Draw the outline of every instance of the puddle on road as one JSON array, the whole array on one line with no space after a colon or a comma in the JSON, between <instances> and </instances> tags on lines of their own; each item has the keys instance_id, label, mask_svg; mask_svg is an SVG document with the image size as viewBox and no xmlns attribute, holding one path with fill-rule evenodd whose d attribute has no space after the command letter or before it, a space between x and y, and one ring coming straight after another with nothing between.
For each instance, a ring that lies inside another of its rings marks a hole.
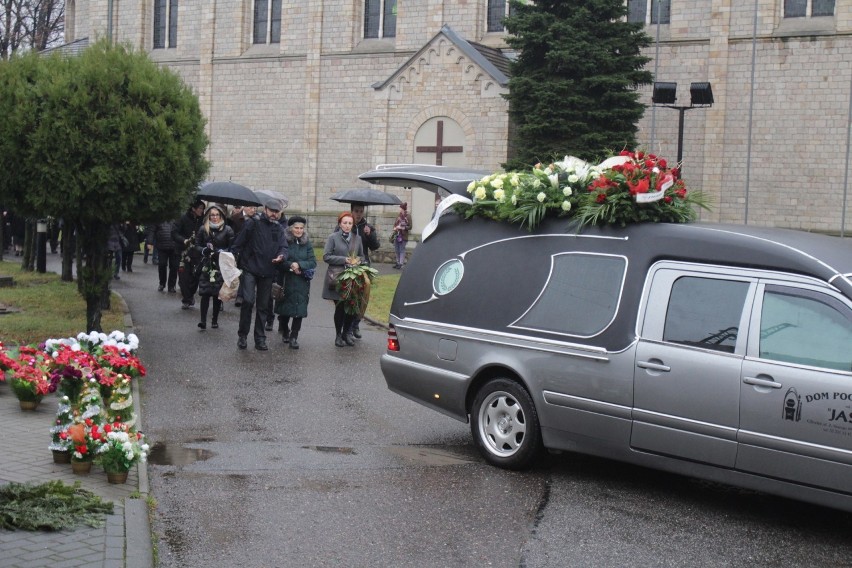
<instances>
[{"instance_id":1,"label":"puddle on road","mask_svg":"<svg viewBox=\"0 0 852 568\"><path fill-rule=\"evenodd\" d=\"M302 446L302 449L309 449L320 452L333 453L337 453L351 455L356 455L354 448L348 447L319 446Z\"/></svg>"},{"instance_id":2,"label":"puddle on road","mask_svg":"<svg viewBox=\"0 0 852 568\"><path fill-rule=\"evenodd\" d=\"M209 459L215 455L212 451L204 449L199 449L187 448L178 444L171 445L164 442L156 442L151 448L148 458L148 462L155 465L164 465L185 466L198 461L203 461Z\"/></svg>"},{"instance_id":3,"label":"puddle on road","mask_svg":"<svg viewBox=\"0 0 852 568\"><path fill-rule=\"evenodd\" d=\"M477 462L464 456L433 448L411 447L400 446L385 448L389 453L397 457L431 466L445 466L475 463Z\"/></svg>"}]
</instances>

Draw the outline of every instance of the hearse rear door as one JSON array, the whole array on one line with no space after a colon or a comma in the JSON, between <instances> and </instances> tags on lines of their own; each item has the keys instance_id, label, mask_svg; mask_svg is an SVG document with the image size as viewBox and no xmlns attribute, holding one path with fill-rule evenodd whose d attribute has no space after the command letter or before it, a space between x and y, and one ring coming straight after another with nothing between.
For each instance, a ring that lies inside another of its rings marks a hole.
<instances>
[{"instance_id":1,"label":"hearse rear door","mask_svg":"<svg viewBox=\"0 0 852 568\"><path fill-rule=\"evenodd\" d=\"M758 290L751 320L747 355L743 367L739 445L736 468L749 472L852 493L852 302L834 291L802 283L762 280Z\"/></svg>"},{"instance_id":2,"label":"hearse rear door","mask_svg":"<svg viewBox=\"0 0 852 568\"><path fill-rule=\"evenodd\" d=\"M685 263L665 262L651 268L639 320L639 333L634 372L634 398L631 448L726 467L734 467L736 461L741 369L746 346L745 337L740 337L738 329L748 329L750 299L754 294L757 280L725 268L696 266Z\"/></svg>"}]
</instances>

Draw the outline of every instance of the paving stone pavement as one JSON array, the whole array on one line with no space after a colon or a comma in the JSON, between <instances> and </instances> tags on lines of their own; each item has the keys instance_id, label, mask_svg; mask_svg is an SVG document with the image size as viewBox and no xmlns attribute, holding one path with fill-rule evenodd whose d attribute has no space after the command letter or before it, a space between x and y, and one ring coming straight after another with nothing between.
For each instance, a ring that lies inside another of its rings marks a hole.
<instances>
[{"instance_id":1,"label":"paving stone pavement","mask_svg":"<svg viewBox=\"0 0 852 568\"><path fill-rule=\"evenodd\" d=\"M132 469L125 484L109 484L105 473L95 464L88 475L77 475L72 472L70 464L55 464L49 451L50 433L58 401L56 394L46 396L35 411L21 411L16 397L7 383L1 382L0 390L0 485L12 482L41 482L60 480L69 485L79 481L82 487L114 503L114 513L107 516L104 527L92 528L83 526L56 532L40 532L0 530L0 568L62 568L83 567L126 568L151 568L153 564L153 550L147 510L148 481L145 466ZM133 384L133 398L140 402L138 384ZM132 329L132 323L128 313L125 324ZM57 261L59 255L48 255ZM142 403L135 404L137 412Z\"/></svg>"}]
</instances>

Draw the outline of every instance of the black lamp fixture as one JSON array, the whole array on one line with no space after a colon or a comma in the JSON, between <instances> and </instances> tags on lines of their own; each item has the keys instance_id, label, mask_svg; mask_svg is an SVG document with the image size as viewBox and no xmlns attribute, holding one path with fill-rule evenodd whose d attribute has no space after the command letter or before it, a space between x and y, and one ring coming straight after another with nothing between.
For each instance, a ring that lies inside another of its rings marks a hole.
<instances>
[{"instance_id":1,"label":"black lamp fixture","mask_svg":"<svg viewBox=\"0 0 852 568\"><path fill-rule=\"evenodd\" d=\"M714 102L711 84L708 82L694 82L690 84L691 106L711 106Z\"/></svg>"},{"instance_id":2,"label":"black lamp fixture","mask_svg":"<svg viewBox=\"0 0 852 568\"><path fill-rule=\"evenodd\" d=\"M676 95L677 83L671 82L655 82L653 86L652 100L653 104L662 105L674 105L676 101Z\"/></svg>"}]
</instances>

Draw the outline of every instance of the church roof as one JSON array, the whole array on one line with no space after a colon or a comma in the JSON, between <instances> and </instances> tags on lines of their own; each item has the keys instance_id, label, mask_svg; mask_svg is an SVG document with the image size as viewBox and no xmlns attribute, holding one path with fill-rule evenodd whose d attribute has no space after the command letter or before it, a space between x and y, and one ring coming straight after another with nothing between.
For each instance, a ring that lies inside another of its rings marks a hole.
<instances>
[{"instance_id":1,"label":"church roof","mask_svg":"<svg viewBox=\"0 0 852 568\"><path fill-rule=\"evenodd\" d=\"M391 82L423 54L438 37L443 36L449 40L466 56L477 65L502 87L507 87L509 80L509 69L510 59L498 49L485 46L474 42L470 42L460 36L449 26L445 24L438 33L389 77L384 81L375 83L371 86L377 90L381 90Z\"/></svg>"},{"instance_id":2,"label":"church roof","mask_svg":"<svg viewBox=\"0 0 852 568\"><path fill-rule=\"evenodd\" d=\"M85 37L72 42L60 45L55 47L47 48L38 53L46 55L56 52L66 55L78 55L89 46L89 38Z\"/></svg>"}]
</instances>

